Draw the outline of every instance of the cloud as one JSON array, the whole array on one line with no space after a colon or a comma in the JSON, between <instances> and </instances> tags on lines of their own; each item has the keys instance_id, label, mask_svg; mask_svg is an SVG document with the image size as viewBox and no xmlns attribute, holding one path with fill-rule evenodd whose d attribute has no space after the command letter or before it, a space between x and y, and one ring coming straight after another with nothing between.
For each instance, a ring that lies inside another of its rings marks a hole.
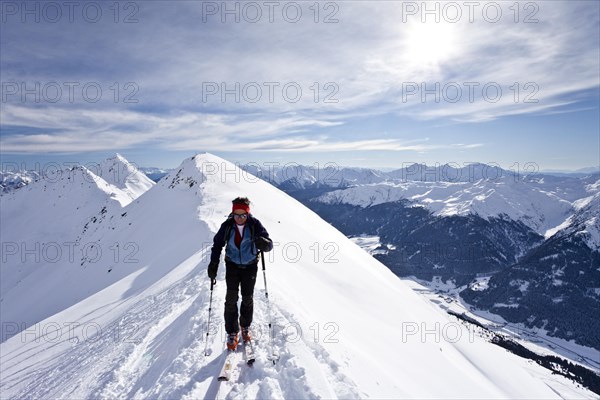
<instances>
[{"instance_id":1,"label":"cloud","mask_svg":"<svg viewBox=\"0 0 600 400\"><path fill-rule=\"evenodd\" d=\"M31 108L15 105L6 105L3 109L3 133L0 139L2 150L9 152L51 152L107 150L159 143L164 147L171 150L205 149L216 150L229 150L233 147L241 149L251 146L258 147L257 143L267 143L275 136L280 136L289 130L300 131L314 127L327 127L341 125L343 122L304 118L295 116L281 116L276 119L266 119L259 116L231 116L218 114L186 113L174 115L147 114L130 110L77 110L55 107Z\"/></svg>"},{"instance_id":2,"label":"cloud","mask_svg":"<svg viewBox=\"0 0 600 400\"><path fill-rule=\"evenodd\" d=\"M342 151L346 149L416 151L431 149L405 144L408 137L374 138L369 130L350 141L324 134L325 130L368 118L395 116L414 121L429 120L475 124L514 115L541 115L579 109L577 103L587 98L580 94L596 89L599 83L598 2L554 2L518 3L518 16L512 3L499 2L503 17L496 22L493 13L483 14L484 2L471 11L461 2L435 2L439 15L414 12L423 2L344 2L302 3L302 20L291 23L293 14L283 14L283 5L272 10L263 7L261 21L249 22L250 14L243 15L241 2L238 24L233 15L207 14L204 2L177 2L165 7L163 2L138 2L137 24L116 23L109 17L94 25L83 21L33 24L10 20L3 25L0 63L4 82L31 85L36 82L78 83L71 103L65 91L58 103L26 101L18 94L2 99L2 151L52 151L102 149L150 144L171 150L198 148L221 150L235 145L250 149L281 149L287 151ZM102 88L102 99L97 102L86 101L82 89L92 82ZM455 15L451 4L457 4L463 14L459 21L449 22ZM30 127L31 132L10 132L9 126ZM128 95L137 102L125 102Z\"/></svg>"},{"instance_id":3,"label":"cloud","mask_svg":"<svg viewBox=\"0 0 600 400\"><path fill-rule=\"evenodd\" d=\"M339 121L313 120L290 116L272 120L259 120L214 114L189 114L156 116L132 111L89 110L76 113L69 110L49 108L32 109L8 104L3 111L6 125L5 132L0 138L0 144L3 151L25 153L95 151L153 145L157 143L169 150L251 151L255 150L292 152L297 151L326 152L353 151L411 151L420 152L446 148L468 149L483 146L479 144L456 144L444 145L427 143L430 139L408 140L392 139L344 140L324 135L309 137L300 133L283 135L291 130L301 132L303 128L339 126L344 125Z\"/></svg>"}]
</instances>

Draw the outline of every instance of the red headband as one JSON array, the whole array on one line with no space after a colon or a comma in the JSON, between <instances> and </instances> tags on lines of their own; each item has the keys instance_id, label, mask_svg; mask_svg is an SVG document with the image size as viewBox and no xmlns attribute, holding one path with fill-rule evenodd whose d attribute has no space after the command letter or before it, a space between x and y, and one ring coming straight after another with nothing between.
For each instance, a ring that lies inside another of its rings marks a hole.
<instances>
[{"instance_id":1,"label":"red headband","mask_svg":"<svg viewBox=\"0 0 600 400\"><path fill-rule=\"evenodd\" d=\"M233 204L232 211L232 212L236 210L242 210L249 214L250 212L250 206L245 204Z\"/></svg>"}]
</instances>

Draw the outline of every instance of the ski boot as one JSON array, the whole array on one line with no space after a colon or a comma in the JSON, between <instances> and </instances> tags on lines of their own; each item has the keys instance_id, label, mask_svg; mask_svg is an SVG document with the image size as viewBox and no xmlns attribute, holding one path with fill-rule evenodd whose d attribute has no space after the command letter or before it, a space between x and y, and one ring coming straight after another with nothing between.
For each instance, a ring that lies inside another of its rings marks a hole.
<instances>
[{"instance_id":1,"label":"ski boot","mask_svg":"<svg viewBox=\"0 0 600 400\"><path fill-rule=\"evenodd\" d=\"M228 333L227 346L228 350L233 351L235 351L237 347L238 343L238 333L230 333L229 335Z\"/></svg>"},{"instance_id":2,"label":"ski boot","mask_svg":"<svg viewBox=\"0 0 600 400\"><path fill-rule=\"evenodd\" d=\"M242 327L241 330L242 339L244 343L249 342L252 338L251 333L249 327Z\"/></svg>"}]
</instances>

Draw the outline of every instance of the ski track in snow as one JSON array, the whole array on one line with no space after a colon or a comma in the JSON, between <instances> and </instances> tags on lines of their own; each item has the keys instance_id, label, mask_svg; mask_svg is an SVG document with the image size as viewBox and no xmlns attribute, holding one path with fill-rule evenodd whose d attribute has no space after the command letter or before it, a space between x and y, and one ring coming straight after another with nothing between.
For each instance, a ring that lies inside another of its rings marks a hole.
<instances>
[{"instance_id":1,"label":"ski track in snow","mask_svg":"<svg viewBox=\"0 0 600 400\"><path fill-rule=\"evenodd\" d=\"M224 360L224 342L222 310L225 292L224 274L221 268L218 284L214 286L212 326L216 333L209 336L209 356L204 356L210 290L204 263L200 262L190 273L157 293L152 293L152 287L134 299L124 300L130 304L117 320L112 321L95 336L91 335L81 342L70 341L65 350L65 340L55 344L41 338L28 358L57 346L59 353L45 361L43 366L38 365L20 381L11 380L10 373L3 376L2 384L3 392L19 385L20 389L11 398L93 398L128 399L132 398L183 399L212 398L236 399L255 398L361 398L360 394L353 382L340 372L338 366L319 344L309 341L293 330L277 335L274 339L275 352L279 354L279 361L274 365L269 360L269 342L267 309L263 286L258 282L255 291L255 349L258 361L250 368L242 360L236 369L231 382L218 382L217 377ZM293 315L285 312L270 300L275 326L297 326ZM3 359L8 362L14 357L23 358L21 354L4 354Z\"/></svg>"}]
</instances>

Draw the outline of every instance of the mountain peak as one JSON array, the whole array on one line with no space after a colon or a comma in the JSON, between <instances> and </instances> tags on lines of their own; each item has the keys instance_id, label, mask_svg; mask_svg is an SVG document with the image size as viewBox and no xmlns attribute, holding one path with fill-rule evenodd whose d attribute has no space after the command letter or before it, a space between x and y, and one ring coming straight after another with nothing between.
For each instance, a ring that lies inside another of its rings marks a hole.
<instances>
[{"instance_id":1,"label":"mountain peak","mask_svg":"<svg viewBox=\"0 0 600 400\"><path fill-rule=\"evenodd\" d=\"M250 173L240 168L236 165L224 159L210 153L204 152L187 158L176 168L170 173L166 179L171 186L183 183L188 186L192 186L196 183L203 183L207 182L215 184L239 184L245 181L257 182L259 179Z\"/></svg>"},{"instance_id":2,"label":"mountain peak","mask_svg":"<svg viewBox=\"0 0 600 400\"><path fill-rule=\"evenodd\" d=\"M137 198L151 188L155 184L151 180L132 163L131 163L117 152L116 155L103 161L99 166L98 175L102 177L105 181L125 192L132 200Z\"/></svg>"},{"instance_id":3,"label":"mountain peak","mask_svg":"<svg viewBox=\"0 0 600 400\"><path fill-rule=\"evenodd\" d=\"M129 161L119 153L117 152L113 158L114 158L120 161L125 163L129 163Z\"/></svg>"}]
</instances>

